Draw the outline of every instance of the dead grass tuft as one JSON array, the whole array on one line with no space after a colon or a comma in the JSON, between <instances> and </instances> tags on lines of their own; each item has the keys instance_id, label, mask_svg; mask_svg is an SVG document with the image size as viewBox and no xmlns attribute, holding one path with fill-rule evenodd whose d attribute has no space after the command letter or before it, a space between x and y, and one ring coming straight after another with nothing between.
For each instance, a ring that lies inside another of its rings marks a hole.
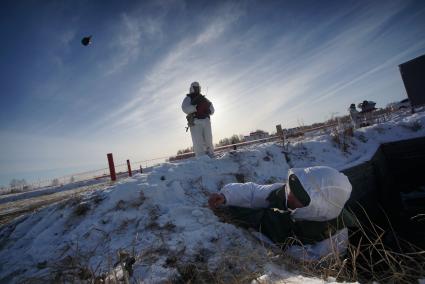
<instances>
[{"instance_id":1,"label":"dead grass tuft","mask_svg":"<svg viewBox=\"0 0 425 284\"><path fill-rule=\"evenodd\" d=\"M75 207L73 212L75 216L84 216L91 208L89 203L87 202L81 202Z\"/></svg>"},{"instance_id":2,"label":"dead grass tuft","mask_svg":"<svg viewBox=\"0 0 425 284\"><path fill-rule=\"evenodd\" d=\"M125 201L121 200L119 200L116 205L115 208L115 210L122 210L122 211L126 210L126 205Z\"/></svg>"},{"instance_id":3,"label":"dead grass tuft","mask_svg":"<svg viewBox=\"0 0 425 284\"><path fill-rule=\"evenodd\" d=\"M243 256L237 250L225 251L220 257L220 263L213 269L208 266L208 262L209 256L202 250L189 261L180 261L178 259L172 264L176 267L178 274L170 283L249 283L260 276L260 273L252 271L252 267L248 267L254 262L259 261L259 256L253 252L246 252ZM176 259L170 259L171 262Z\"/></svg>"},{"instance_id":4,"label":"dead grass tuft","mask_svg":"<svg viewBox=\"0 0 425 284\"><path fill-rule=\"evenodd\" d=\"M236 172L235 177L238 183L243 183L245 182L245 178L244 174L237 173Z\"/></svg>"},{"instance_id":5,"label":"dead grass tuft","mask_svg":"<svg viewBox=\"0 0 425 284\"><path fill-rule=\"evenodd\" d=\"M138 208L140 206L145 202L146 198L143 192L141 191L138 198L132 201L130 205L134 208Z\"/></svg>"},{"instance_id":6,"label":"dead grass tuft","mask_svg":"<svg viewBox=\"0 0 425 284\"><path fill-rule=\"evenodd\" d=\"M353 127L347 124L343 124L345 125L341 125L342 130L339 130L337 126L333 127L331 131L331 139L334 144L337 148L341 149L342 152L347 153L349 150L352 138L354 135L354 131Z\"/></svg>"},{"instance_id":7,"label":"dead grass tuft","mask_svg":"<svg viewBox=\"0 0 425 284\"><path fill-rule=\"evenodd\" d=\"M275 246L266 246L270 254L267 259L259 259L263 256L252 256L252 260L242 259L236 255L230 256L226 254L225 258L230 258L234 268L227 267L223 275L233 275L231 283L244 283L238 270L243 263L248 264L255 262L272 263L283 266L287 270L309 277L316 277L324 279L332 278L341 281L368 283L375 281L381 283L415 283L418 279L425 278L425 251L406 241L399 238L392 229L386 231L372 222L365 212L368 221L361 222L355 218L358 228L350 231L350 241L346 255L341 256L334 252L316 261L302 261L291 257ZM218 211L217 214L222 221L231 223L231 219L223 212ZM296 239L290 239L281 248L296 244L301 245ZM217 277L213 283L227 283L228 278ZM398 246L395 247L387 241L392 235L395 239Z\"/></svg>"},{"instance_id":8,"label":"dead grass tuft","mask_svg":"<svg viewBox=\"0 0 425 284\"><path fill-rule=\"evenodd\" d=\"M312 276L319 277L323 279L334 278L338 281L344 281L366 283L374 282L383 283L415 283L419 279L425 277L425 251L402 239L397 239L398 246L396 249L389 246L385 240L391 234L396 236L393 231L386 231L375 224L369 219L368 224L363 224L356 218L358 229L351 232L350 241L346 255L341 257L334 253L322 258L318 261L301 261L288 257L284 254L278 258L278 263L284 264L291 269L296 270L307 276Z\"/></svg>"}]
</instances>

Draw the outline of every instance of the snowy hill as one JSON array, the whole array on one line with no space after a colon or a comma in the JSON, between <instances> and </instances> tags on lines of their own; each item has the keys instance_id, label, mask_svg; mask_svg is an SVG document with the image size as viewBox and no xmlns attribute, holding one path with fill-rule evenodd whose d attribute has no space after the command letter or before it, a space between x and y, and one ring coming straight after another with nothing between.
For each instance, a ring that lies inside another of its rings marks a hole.
<instances>
[{"instance_id":1,"label":"snowy hill","mask_svg":"<svg viewBox=\"0 0 425 284\"><path fill-rule=\"evenodd\" d=\"M77 279L89 279L102 275L112 280L122 278L119 262L119 251L124 262L128 258L126 254L134 257L132 282L152 283L173 281L181 283L197 277L215 282L248 282L257 278L259 282L276 281L280 280L286 283L322 283L321 279L301 276L276 263L268 248L249 232L222 221L207 207L208 195L219 190L226 183L243 181L262 183L285 182L288 168L318 165L328 165L341 170L368 160L374 153L381 143L425 136L425 113L421 112L413 115L401 114L395 116L387 122L356 130L352 137L316 133L290 143L284 148L280 145L269 143L234 151L213 159L207 157L195 158L177 163L166 163L153 169L152 173L142 174L118 182L113 185L64 202L60 202L18 219L0 229L0 282L5 283L40 282L67 279L71 282Z\"/></svg>"}]
</instances>

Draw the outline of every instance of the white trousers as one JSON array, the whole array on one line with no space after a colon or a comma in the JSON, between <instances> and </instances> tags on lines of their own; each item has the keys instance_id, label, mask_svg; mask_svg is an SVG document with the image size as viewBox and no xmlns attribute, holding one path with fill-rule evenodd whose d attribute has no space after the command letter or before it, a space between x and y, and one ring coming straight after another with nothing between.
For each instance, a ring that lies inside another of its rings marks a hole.
<instances>
[{"instance_id":1,"label":"white trousers","mask_svg":"<svg viewBox=\"0 0 425 284\"><path fill-rule=\"evenodd\" d=\"M193 145L194 152L197 157L202 155L207 154L212 156L214 152L214 148L212 140L212 136L211 123L209 117L204 119L194 119L194 126L191 126L190 129Z\"/></svg>"},{"instance_id":2,"label":"white trousers","mask_svg":"<svg viewBox=\"0 0 425 284\"><path fill-rule=\"evenodd\" d=\"M360 126L360 119L361 119L360 115L350 115L351 117L351 121L354 128L354 129L358 129Z\"/></svg>"}]
</instances>

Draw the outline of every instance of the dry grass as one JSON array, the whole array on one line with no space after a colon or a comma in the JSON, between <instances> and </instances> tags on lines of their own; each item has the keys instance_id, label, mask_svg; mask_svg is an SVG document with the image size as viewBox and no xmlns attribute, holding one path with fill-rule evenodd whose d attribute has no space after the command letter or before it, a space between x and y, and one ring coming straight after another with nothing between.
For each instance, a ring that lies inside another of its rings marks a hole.
<instances>
[{"instance_id":1,"label":"dry grass","mask_svg":"<svg viewBox=\"0 0 425 284\"><path fill-rule=\"evenodd\" d=\"M331 137L332 141L337 148L341 149L342 152L347 153L351 144L353 136L354 136L354 130L352 126L347 124L343 124L340 130L337 126L334 126L331 130Z\"/></svg>"},{"instance_id":2,"label":"dry grass","mask_svg":"<svg viewBox=\"0 0 425 284\"><path fill-rule=\"evenodd\" d=\"M284 255L280 258L280 262L308 276L313 276L325 279L330 277L334 278L338 281L357 281L361 283L369 283L374 281L381 283L415 283L419 279L425 277L425 251L406 241L397 237L390 224L390 230L386 231L372 222L365 213L369 221L363 224L355 217L358 229L351 232L350 241L346 255L344 257L340 257L335 253L329 255L318 261L301 261L286 257ZM385 240L389 235L395 236L396 248L389 246Z\"/></svg>"},{"instance_id":3,"label":"dry grass","mask_svg":"<svg viewBox=\"0 0 425 284\"><path fill-rule=\"evenodd\" d=\"M129 283L128 279L133 274L133 265L136 261L134 253L134 245L131 253L121 249L115 252L111 251L107 255L103 260L93 262L93 259L97 259L98 254L102 253L104 245L108 245L111 240L109 234L99 229L94 230L102 235L103 239L94 247L88 251L83 251L78 241L65 247L62 254L63 256L56 260L46 261L35 264L39 271L36 277L30 277L23 280L22 283L92 283L96 284L105 283Z\"/></svg>"},{"instance_id":4,"label":"dry grass","mask_svg":"<svg viewBox=\"0 0 425 284\"><path fill-rule=\"evenodd\" d=\"M335 251L317 261L302 261L291 257L285 254L283 250L278 249L274 246L268 246L269 253L269 257L265 259L258 259L262 256L253 256L252 262L274 263L282 266L289 271L309 277L316 277L324 279L334 279L341 281L368 283L375 281L381 283L415 283L417 280L425 277L425 251L411 243L397 237L388 219L389 230L385 230L373 223L365 211L366 221L360 222L358 218L354 218L358 227L350 231L350 241L347 252L344 256L340 256ZM244 281L237 271L226 271L227 275L234 273L233 281L230 283L244 283ZM295 239L289 239L281 248L293 245L300 245L299 241ZM232 263L242 266L245 260L237 259L233 256L226 256L232 259ZM227 222L229 221L224 214L218 214L222 221ZM221 277L217 277L215 283L227 283ZM396 246L389 244L388 239L392 237ZM252 270L248 275L253 276Z\"/></svg>"},{"instance_id":5,"label":"dry grass","mask_svg":"<svg viewBox=\"0 0 425 284\"><path fill-rule=\"evenodd\" d=\"M68 283L126 283L126 278L131 278L133 263L148 265L157 264L158 260L165 258L164 267L176 269L177 273L175 277L169 280L169 283L249 283L253 280L258 279L264 272L264 264L273 263L280 266L285 270L308 277L314 277L339 281L357 281L361 283L369 283L375 281L381 283L414 283L417 279L425 277L425 251L421 250L408 242L398 239L396 248L390 248L384 239L395 232L384 230L370 221L361 223L357 218L358 229L353 232L346 256L340 256L336 253L332 253L318 261L301 261L290 257L282 250L276 246L269 246L265 244L256 250L250 250L243 247L226 247L213 251L200 247L198 252L189 256L185 254L185 247L182 251L176 252L170 251L165 244L136 253L133 245L133 250L111 252L106 259L94 266L90 260L98 254L98 246L87 252L81 252L78 242L67 249L66 256L55 262L45 262L36 264L39 269L47 272L44 276L28 279L27 283L44 283L49 282ZM174 231L175 225L167 224L157 229L163 231ZM105 235L104 241L99 244L99 248L108 243L109 235L105 232L98 232ZM212 257L219 260L216 266L212 267L210 262ZM286 245L299 244L297 240L291 238ZM204 240L214 244L218 239ZM157 214L152 212L153 222ZM221 216L223 221L228 222L225 216ZM137 282L144 279L129 279ZM253 235L251 241L258 241ZM105 273L105 263L109 272Z\"/></svg>"},{"instance_id":6,"label":"dry grass","mask_svg":"<svg viewBox=\"0 0 425 284\"><path fill-rule=\"evenodd\" d=\"M357 220L359 228L351 238L355 240L350 244L347 257L351 260L350 266L348 268L346 274L349 279L357 280L361 282L377 281L383 283L412 283L425 276L425 251L422 249L398 237L397 234L392 227L391 222L387 219L389 229L385 230L373 223L365 211L363 212L368 221L361 223ZM390 245L389 238L391 238L394 245Z\"/></svg>"},{"instance_id":7,"label":"dry grass","mask_svg":"<svg viewBox=\"0 0 425 284\"><path fill-rule=\"evenodd\" d=\"M193 256L189 261L182 261L177 258L172 259L172 267L176 267L179 274L175 278L170 280L170 283L249 283L254 279L258 278L261 274L260 269L256 270L252 270L252 264L256 263L257 265L267 263L268 256L259 254L253 251L248 251L241 248L234 247L221 251L216 251L212 252L205 249L200 249L198 253ZM213 254L220 259L219 263L213 268L209 267L208 262L209 258Z\"/></svg>"},{"instance_id":8,"label":"dry grass","mask_svg":"<svg viewBox=\"0 0 425 284\"><path fill-rule=\"evenodd\" d=\"M79 216L84 216L91 208L89 203L87 202L82 202L76 206L73 211L74 215Z\"/></svg>"}]
</instances>

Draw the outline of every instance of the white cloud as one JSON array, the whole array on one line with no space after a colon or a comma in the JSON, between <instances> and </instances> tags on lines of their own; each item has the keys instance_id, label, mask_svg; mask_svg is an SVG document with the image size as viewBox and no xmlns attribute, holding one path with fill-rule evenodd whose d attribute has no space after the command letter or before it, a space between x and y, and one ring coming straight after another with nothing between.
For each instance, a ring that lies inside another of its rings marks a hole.
<instances>
[{"instance_id":1,"label":"white cloud","mask_svg":"<svg viewBox=\"0 0 425 284\"><path fill-rule=\"evenodd\" d=\"M110 127L112 122L112 127L119 127L142 124L152 119L152 115L158 115L158 110L167 109L171 111L170 105L177 105L180 109L181 98L176 92L181 92L186 90L188 85L193 79L193 73L198 73L197 70L203 69L204 63L202 57L197 57L200 48L207 46L220 37L238 18L238 13L230 9L226 14L221 14L220 17L215 18L204 27L199 34L190 35L175 44L165 56L156 63L142 82L139 91L134 94L132 99L119 108L114 112L96 123L96 127L106 124ZM171 113L166 113L162 112L161 116L166 117L170 115L174 117ZM164 100L170 104L164 107Z\"/></svg>"},{"instance_id":2,"label":"white cloud","mask_svg":"<svg viewBox=\"0 0 425 284\"><path fill-rule=\"evenodd\" d=\"M103 67L106 75L110 75L122 71L125 67L138 59L142 55L145 53L149 53L149 49L153 47L150 43L160 41L163 36L162 25L163 27L165 12L155 18L151 16L142 14L139 10L135 12L126 13L120 14L120 19L118 23L118 27L114 30L113 41L109 44L109 48L113 51L113 56L107 65Z\"/></svg>"}]
</instances>

